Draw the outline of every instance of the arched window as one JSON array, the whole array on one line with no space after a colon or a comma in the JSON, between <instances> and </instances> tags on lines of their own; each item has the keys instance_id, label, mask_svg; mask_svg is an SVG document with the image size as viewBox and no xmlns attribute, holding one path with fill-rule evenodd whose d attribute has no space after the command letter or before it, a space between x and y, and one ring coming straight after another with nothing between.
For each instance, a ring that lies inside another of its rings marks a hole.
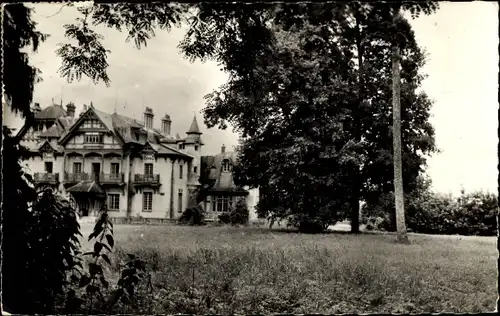
<instances>
[{"instance_id":1,"label":"arched window","mask_svg":"<svg viewBox=\"0 0 500 316\"><path fill-rule=\"evenodd\" d=\"M231 171L231 164L229 160L228 159L224 159L222 163L222 169L224 172Z\"/></svg>"}]
</instances>

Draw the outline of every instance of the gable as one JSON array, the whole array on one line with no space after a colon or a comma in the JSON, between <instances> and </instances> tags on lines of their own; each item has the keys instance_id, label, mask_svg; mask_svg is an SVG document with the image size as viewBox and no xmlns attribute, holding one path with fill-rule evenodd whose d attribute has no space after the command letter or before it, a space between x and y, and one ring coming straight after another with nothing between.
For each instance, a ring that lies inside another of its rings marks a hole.
<instances>
[{"instance_id":1,"label":"gable","mask_svg":"<svg viewBox=\"0 0 500 316\"><path fill-rule=\"evenodd\" d=\"M47 153L54 152L54 148L52 147L48 141L44 141L46 142L42 143L38 150L40 151L38 152L45 152Z\"/></svg>"},{"instance_id":2,"label":"gable","mask_svg":"<svg viewBox=\"0 0 500 316\"><path fill-rule=\"evenodd\" d=\"M152 144L148 141L144 146L141 152L144 154L153 154L157 152L158 151L154 148L153 148Z\"/></svg>"},{"instance_id":3,"label":"gable","mask_svg":"<svg viewBox=\"0 0 500 316\"><path fill-rule=\"evenodd\" d=\"M89 108L84 114L79 117L77 121L73 124L65 135L64 135L60 141L60 144L64 146L71 140L79 136L84 137L84 134L91 133L98 133L104 135L112 137L113 143L122 144L121 139L117 138L112 128L112 126L108 126L99 115L95 112L93 108Z\"/></svg>"},{"instance_id":4,"label":"gable","mask_svg":"<svg viewBox=\"0 0 500 316\"><path fill-rule=\"evenodd\" d=\"M91 111L84 114L80 123L79 121L79 125L78 129L83 131L92 130L108 130L108 129L97 115L92 111Z\"/></svg>"}]
</instances>

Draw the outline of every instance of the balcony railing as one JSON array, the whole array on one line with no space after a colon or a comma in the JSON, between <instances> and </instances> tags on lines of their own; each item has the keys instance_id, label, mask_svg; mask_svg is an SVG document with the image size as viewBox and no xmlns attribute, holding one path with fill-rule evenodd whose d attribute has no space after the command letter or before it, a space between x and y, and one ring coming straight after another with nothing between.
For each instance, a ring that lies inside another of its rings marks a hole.
<instances>
[{"instance_id":1,"label":"balcony railing","mask_svg":"<svg viewBox=\"0 0 500 316\"><path fill-rule=\"evenodd\" d=\"M88 180L90 180L89 174L85 173L66 173L65 176L65 181L68 182L78 182Z\"/></svg>"},{"instance_id":2,"label":"balcony railing","mask_svg":"<svg viewBox=\"0 0 500 316\"><path fill-rule=\"evenodd\" d=\"M159 174L135 174L134 181L134 183L139 184L159 184L160 182L160 178Z\"/></svg>"},{"instance_id":3,"label":"balcony railing","mask_svg":"<svg viewBox=\"0 0 500 316\"><path fill-rule=\"evenodd\" d=\"M35 173L34 176L34 181L37 183L57 183L59 180L59 174L57 173Z\"/></svg>"},{"instance_id":4,"label":"balcony railing","mask_svg":"<svg viewBox=\"0 0 500 316\"><path fill-rule=\"evenodd\" d=\"M115 174L97 173L96 174L92 173L91 174L85 173L65 173L65 182L78 182L87 180L94 181L102 183L120 183L124 182L124 174L122 173Z\"/></svg>"},{"instance_id":5,"label":"balcony railing","mask_svg":"<svg viewBox=\"0 0 500 316\"><path fill-rule=\"evenodd\" d=\"M100 174L99 175L99 179L96 179L101 183L105 183L103 184L112 183L123 183L124 181L124 175L123 173L111 174L102 173Z\"/></svg>"}]
</instances>

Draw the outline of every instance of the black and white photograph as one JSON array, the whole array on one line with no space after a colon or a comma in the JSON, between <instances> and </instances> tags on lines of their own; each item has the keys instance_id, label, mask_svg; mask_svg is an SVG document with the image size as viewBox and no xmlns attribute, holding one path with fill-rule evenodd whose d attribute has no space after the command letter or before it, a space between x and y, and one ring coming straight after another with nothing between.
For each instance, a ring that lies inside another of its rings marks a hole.
<instances>
[{"instance_id":1,"label":"black and white photograph","mask_svg":"<svg viewBox=\"0 0 500 316\"><path fill-rule=\"evenodd\" d=\"M200 315L496 313L498 295L499 89L499 4L491 1L454 2L436 1L340 1L150 2L71 1L65 2L19 2L2 4L2 100L1 315L123 315L196 314Z\"/></svg>"}]
</instances>

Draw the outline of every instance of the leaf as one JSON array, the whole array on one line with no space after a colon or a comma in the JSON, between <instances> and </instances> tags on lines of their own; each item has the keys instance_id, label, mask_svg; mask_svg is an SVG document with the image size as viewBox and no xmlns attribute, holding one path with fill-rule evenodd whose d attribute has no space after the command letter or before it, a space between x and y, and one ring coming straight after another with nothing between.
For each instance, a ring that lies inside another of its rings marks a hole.
<instances>
[{"instance_id":1,"label":"leaf","mask_svg":"<svg viewBox=\"0 0 500 316\"><path fill-rule=\"evenodd\" d=\"M94 244L94 250L95 256L99 255L103 247L103 244L99 242L96 241Z\"/></svg>"},{"instance_id":2,"label":"leaf","mask_svg":"<svg viewBox=\"0 0 500 316\"><path fill-rule=\"evenodd\" d=\"M105 288L108 288L109 284L106 280L104 276L102 275L100 278L100 280L102 284Z\"/></svg>"},{"instance_id":3,"label":"leaf","mask_svg":"<svg viewBox=\"0 0 500 316\"><path fill-rule=\"evenodd\" d=\"M113 248L114 244L114 240L112 235L111 234L107 234L106 237L106 239L110 247Z\"/></svg>"},{"instance_id":4,"label":"leaf","mask_svg":"<svg viewBox=\"0 0 500 316\"><path fill-rule=\"evenodd\" d=\"M102 267L99 265L95 263L89 263L89 272L92 277L94 277L96 275L102 275L103 273Z\"/></svg>"},{"instance_id":5,"label":"leaf","mask_svg":"<svg viewBox=\"0 0 500 316\"><path fill-rule=\"evenodd\" d=\"M108 254L101 254L101 258L105 261L110 265L111 265L111 262L108 256L106 255Z\"/></svg>"},{"instance_id":6,"label":"leaf","mask_svg":"<svg viewBox=\"0 0 500 316\"><path fill-rule=\"evenodd\" d=\"M136 256L135 258L135 255L131 254L127 254L129 258L129 260L135 260Z\"/></svg>"},{"instance_id":7,"label":"leaf","mask_svg":"<svg viewBox=\"0 0 500 316\"><path fill-rule=\"evenodd\" d=\"M80 278L79 287L81 288L89 284L91 280L88 275L84 275Z\"/></svg>"}]
</instances>

